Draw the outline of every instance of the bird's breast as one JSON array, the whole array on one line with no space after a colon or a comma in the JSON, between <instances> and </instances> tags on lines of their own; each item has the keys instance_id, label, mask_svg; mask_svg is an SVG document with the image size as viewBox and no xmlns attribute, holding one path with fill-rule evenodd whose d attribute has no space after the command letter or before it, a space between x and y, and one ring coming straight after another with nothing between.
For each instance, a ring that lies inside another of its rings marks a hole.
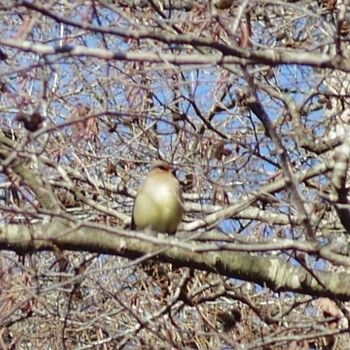
<instances>
[{"instance_id":1,"label":"bird's breast","mask_svg":"<svg viewBox=\"0 0 350 350\"><path fill-rule=\"evenodd\" d=\"M153 186L152 189L146 191L139 195L135 204L135 221L137 226L141 228L150 227L156 231L166 233L174 233L182 218L183 208L179 195L173 188L159 183L158 186Z\"/></svg>"}]
</instances>

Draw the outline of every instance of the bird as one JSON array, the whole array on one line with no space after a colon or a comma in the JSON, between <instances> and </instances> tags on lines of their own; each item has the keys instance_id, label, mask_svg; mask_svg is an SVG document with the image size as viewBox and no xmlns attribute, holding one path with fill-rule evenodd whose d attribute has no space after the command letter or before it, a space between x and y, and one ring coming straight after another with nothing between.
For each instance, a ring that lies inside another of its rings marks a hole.
<instances>
[{"instance_id":1,"label":"bird","mask_svg":"<svg viewBox=\"0 0 350 350\"><path fill-rule=\"evenodd\" d=\"M183 216L183 198L180 184L168 163L162 162L154 165L142 184L139 189L136 196L133 209L131 225L132 230L150 229L158 233L165 233L171 235L175 234Z\"/></svg>"}]
</instances>

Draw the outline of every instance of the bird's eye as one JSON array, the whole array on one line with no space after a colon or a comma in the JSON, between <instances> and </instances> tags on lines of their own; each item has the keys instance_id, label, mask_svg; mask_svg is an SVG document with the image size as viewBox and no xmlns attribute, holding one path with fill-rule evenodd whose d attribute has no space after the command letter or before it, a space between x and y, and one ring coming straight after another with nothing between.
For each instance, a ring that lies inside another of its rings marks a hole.
<instances>
[{"instance_id":1,"label":"bird's eye","mask_svg":"<svg viewBox=\"0 0 350 350\"><path fill-rule=\"evenodd\" d=\"M169 164L163 164L159 165L159 168L162 170L166 171L170 171L171 169Z\"/></svg>"}]
</instances>

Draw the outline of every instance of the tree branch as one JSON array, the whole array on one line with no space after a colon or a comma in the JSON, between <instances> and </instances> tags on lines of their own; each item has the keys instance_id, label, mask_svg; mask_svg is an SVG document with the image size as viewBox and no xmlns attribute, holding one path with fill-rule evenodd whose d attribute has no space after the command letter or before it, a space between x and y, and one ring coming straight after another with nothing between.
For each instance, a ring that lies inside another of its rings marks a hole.
<instances>
[{"instance_id":1,"label":"tree branch","mask_svg":"<svg viewBox=\"0 0 350 350\"><path fill-rule=\"evenodd\" d=\"M55 223L38 225L30 227L23 225L9 225L0 229L0 249L12 250L20 254L25 254L35 251L54 251L58 249L64 250L85 251L115 255L133 259L154 255L156 260L163 262L172 263L177 266L185 266L215 273L252 282L269 287L274 291L287 291L320 296L334 297L340 300L350 300L350 276L346 273L341 273L313 271L314 277L302 267L292 265L279 258L269 258L257 255L249 255L245 253L224 251L214 252L209 251L204 254L196 251L196 244L192 242L187 243L165 236L157 238L141 233L127 231L116 228L107 228L102 225L90 223L69 224L56 221ZM201 243L198 247L203 250L204 245ZM211 244L206 244L209 250ZM217 244L211 245L217 248Z\"/></svg>"}]
</instances>

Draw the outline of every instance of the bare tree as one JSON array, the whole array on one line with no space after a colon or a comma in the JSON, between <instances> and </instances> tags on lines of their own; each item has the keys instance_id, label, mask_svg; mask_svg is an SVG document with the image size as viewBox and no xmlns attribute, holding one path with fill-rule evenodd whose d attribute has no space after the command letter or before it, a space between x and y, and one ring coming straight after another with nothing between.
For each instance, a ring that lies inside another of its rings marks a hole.
<instances>
[{"instance_id":1,"label":"bare tree","mask_svg":"<svg viewBox=\"0 0 350 350\"><path fill-rule=\"evenodd\" d=\"M349 186L349 56L350 20L347 0L321 1L152 1L125 0L27 1L3 0L0 5L1 24L0 49L0 158L1 186L0 211L0 348L5 349L347 349L349 342L350 259L349 242L350 227ZM176 236L154 235L129 230L132 206L137 189L153 161L164 160L175 167L184 192L186 215Z\"/></svg>"}]
</instances>

